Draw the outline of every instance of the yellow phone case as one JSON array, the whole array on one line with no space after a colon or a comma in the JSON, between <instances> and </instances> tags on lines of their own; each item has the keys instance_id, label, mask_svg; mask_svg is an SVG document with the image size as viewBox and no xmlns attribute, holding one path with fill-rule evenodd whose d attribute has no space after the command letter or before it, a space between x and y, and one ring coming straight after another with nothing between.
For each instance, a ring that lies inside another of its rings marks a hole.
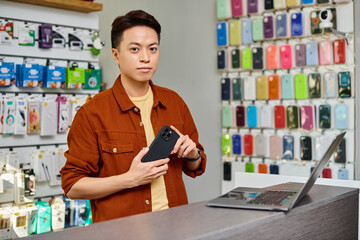
<instances>
[{"instance_id":1,"label":"yellow phone case","mask_svg":"<svg viewBox=\"0 0 360 240\"><path fill-rule=\"evenodd\" d=\"M229 44L233 46L240 45L241 43L241 24L240 20L233 20L229 21Z\"/></svg>"},{"instance_id":2,"label":"yellow phone case","mask_svg":"<svg viewBox=\"0 0 360 240\"><path fill-rule=\"evenodd\" d=\"M266 75L263 75L256 77L256 91L257 99L260 100L268 100L269 96L268 83L268 79Z\"/></svg>"}]
</instances>

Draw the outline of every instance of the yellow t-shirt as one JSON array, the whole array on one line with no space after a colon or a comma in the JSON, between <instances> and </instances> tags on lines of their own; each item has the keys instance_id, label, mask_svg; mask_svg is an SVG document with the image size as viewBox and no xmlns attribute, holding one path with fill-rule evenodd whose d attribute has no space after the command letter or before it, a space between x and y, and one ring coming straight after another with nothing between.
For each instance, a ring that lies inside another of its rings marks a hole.
<instances>
[{"instance_id":1,"label":"yellow t-shirt","mask_svg":"<svg viewBox=\"0 0 360 240\"><path fill-rule=\"evenodd\" d=\"M134 105L140 109L140 113L145 132L147 142L147 146L151 146L150 145L155 137L151 121L151 112L153 104L153 93L151 88L149 85L149 89L145 95L140 97L130 97L130 99L134 104ZM151 183L152 211L156 211L165 209L169 208L168 203L168 199L167 197L165 184L163 175Z\"/></svg>"}]
</instances>

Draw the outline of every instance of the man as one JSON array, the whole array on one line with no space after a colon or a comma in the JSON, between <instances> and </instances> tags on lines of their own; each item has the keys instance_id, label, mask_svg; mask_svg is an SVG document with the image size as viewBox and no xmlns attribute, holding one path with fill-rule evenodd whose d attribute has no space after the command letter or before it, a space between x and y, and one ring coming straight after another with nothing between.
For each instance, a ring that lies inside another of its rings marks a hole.
<instances>
[{"instance_id":1,"label":"man","mask_svg":"<svg viewBox=\"0 0 360 240\"><path fill-rule=\"evenodd\" d=\"M159 47L161 27L155 18L143 11L137 10L115 19L112 25L112 54L114 59L119 66L121 74L116 80L112 88L97 95L77 112L68 136L68 143L69 149L65 154L67 161L61 171L62 181L62 187L69 198L78 199L90 199L94 222L98 222L145 212L155 211L188 203L185 187L182 178L182 172L192 177L200 175L205 171L206 159L203 148L198 141L198 133L188 107L179 95L171 90L154 85L151 79L157 68L159 56ZM163 125L171 126L180 136L169 158L144 163L140 161L148 150L149 146Z\"/></svg>"}]
</instances>

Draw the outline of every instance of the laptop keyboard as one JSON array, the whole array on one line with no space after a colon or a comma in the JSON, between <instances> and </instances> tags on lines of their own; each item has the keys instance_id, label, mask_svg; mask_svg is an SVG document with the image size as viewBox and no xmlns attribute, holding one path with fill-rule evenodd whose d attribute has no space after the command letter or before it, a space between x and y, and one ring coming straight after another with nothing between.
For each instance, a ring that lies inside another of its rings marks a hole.
<instances>
[{"instance_id":1,"label":"laptop keyboard","mask_svg":"<svg viewBox=\"0 0 360 240\"><path fill-rule=\"evenodd\" d=\"M283 205L289 198L290 196L294 196L296 193L297 192L279 191L266 191L258 195L254 198L247 202L249 204L268 205L272 205L279 206ZM284 202L282 201L287 200Z\"/></svg>"}]
</instances>

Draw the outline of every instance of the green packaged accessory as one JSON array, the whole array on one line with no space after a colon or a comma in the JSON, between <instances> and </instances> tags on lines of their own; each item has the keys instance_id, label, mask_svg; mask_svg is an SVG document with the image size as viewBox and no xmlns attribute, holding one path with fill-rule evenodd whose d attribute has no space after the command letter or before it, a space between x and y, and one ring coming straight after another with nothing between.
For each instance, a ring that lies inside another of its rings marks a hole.
<instances>
[{"instance_id":1,"label":"green packaged accessory","mask_svg":"<svg viewBox=\"0 0 360 240\"><path fill-rule=\"evenodd\" d=\"M101 83L101 69L86 69L85 72L85 82L84 89L100 89Z\"/></svg>"}]
</instances>

